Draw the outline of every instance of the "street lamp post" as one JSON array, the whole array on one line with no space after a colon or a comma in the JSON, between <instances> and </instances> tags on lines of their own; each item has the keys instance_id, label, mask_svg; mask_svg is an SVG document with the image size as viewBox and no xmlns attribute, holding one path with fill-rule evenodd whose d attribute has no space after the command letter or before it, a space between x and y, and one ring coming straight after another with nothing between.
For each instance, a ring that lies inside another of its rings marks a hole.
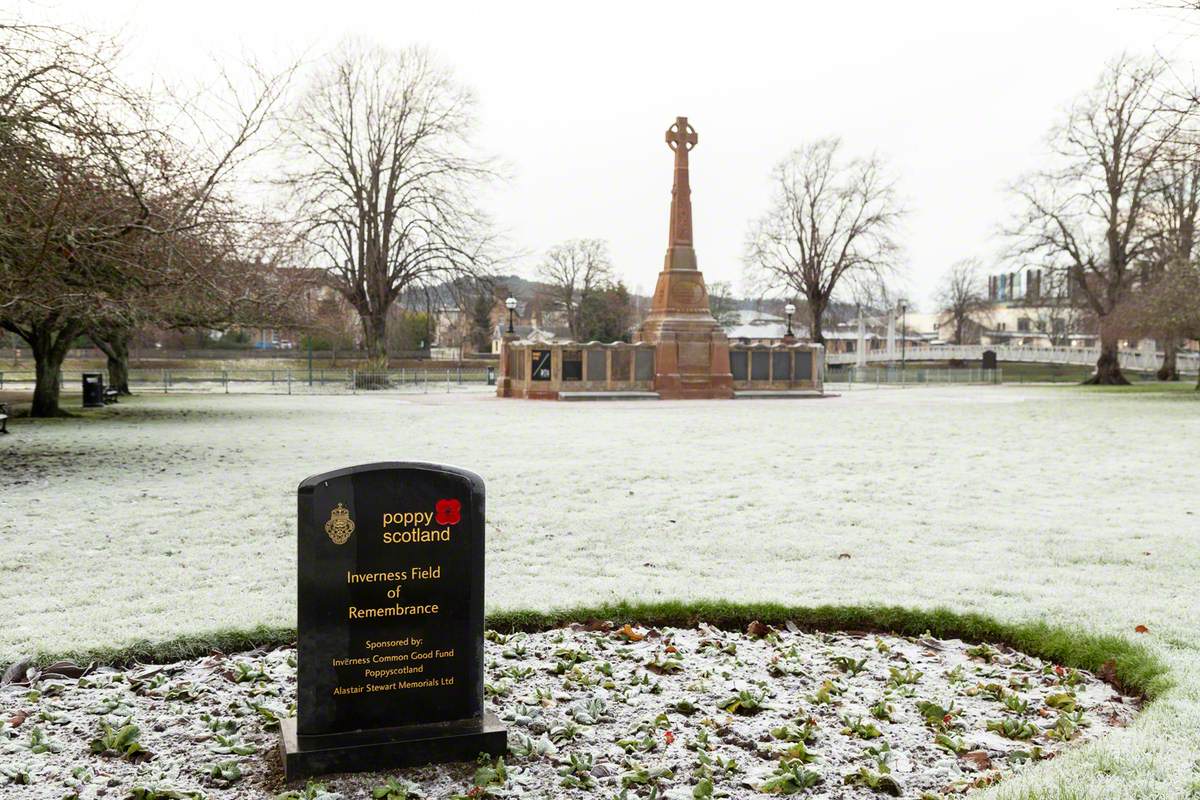
<instances>
[{"instance_id":1,"label":"street lamp post","mask_svg":"<svg viewBox=\"0 0 1200 800\"><path fill-rule=\"evenodd\" d=\"M794 337L792 325L792 319L797 307L789 302L785 307L785 312L787 316L787 326L786 337L790 338Z\"/></svg>"},{"instance_id":2,"label":"street lamp post","mask_svg":"<svg viewBox=\"0 0 1200 800\"><path fill-rule=\"evenodd\" d=\"M514 334L513 317L513 313L517 305L516 299L510 296L505 301L505 305L508 310L508 328L507 332L510 334Z\"/></svg>"},{"instance_id":3,"label":"street lamp post","mask_svg":"<svg viewBox=\"0 0 1200 800\"><path fill-rule=\"evenodd\" d=\"M906 367L906 345L907 341L906 326L906 304L902 301L900 304L900 308L902 319L901 343L902 355L901 361L902 383L904 382L904 378Z\"/></svg>"}]
</instances>

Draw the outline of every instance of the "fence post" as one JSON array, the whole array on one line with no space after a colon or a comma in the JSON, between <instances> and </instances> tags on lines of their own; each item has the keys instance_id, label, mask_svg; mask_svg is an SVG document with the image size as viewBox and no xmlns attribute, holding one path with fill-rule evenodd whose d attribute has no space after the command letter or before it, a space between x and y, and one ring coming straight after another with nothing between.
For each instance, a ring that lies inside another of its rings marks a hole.
<instances>
[{"instance_id":1,"label":"fence post","mask_svg":"<svg viewBox=\"0 0 1200 800\"><path fill-rule=\"evenodd\" d=\"M448 368L446 371L446 390L449 394L450 390L450 371Z\"/></svg>"},{"instance_id":2,"label":"fence post","mask_svg":"<svg viewBox=\"0 0 1200 800\"><path fill-rule=\"evenodd\" d=\"M224 393L229 395L229 389L228 370L222 370L222 376L224 388Z\"/></svg>"},{"instance_id":3,"label":"fence post","mask_svg":"<svg viewBox=\"0 0 1200 800\"><path fill-rule=\"evenodd\" d=\"M292 370L288 368L287 373L287 379L288 395L292 395Z\"/></svg>"},{"instance_id":4,"label":"fence post","mask_svg":"<svg viewBox=\"0 0 1200 800\"><path fill-rule=\"evenodd\" d=\"M357 394L357 370L352 368L351 373L351 378L352 394Z\"/></svg>"},{"instance_id":5,"label":"fence post","mask_svg":"<svg viewBox=\"0 0 1200 800\"><path fill-rule=\"evenodd\" d=\"M165 368L162 371L162 378L163 390L164 394L168 394L168 372Z\"/></svg>"}]
</instances>

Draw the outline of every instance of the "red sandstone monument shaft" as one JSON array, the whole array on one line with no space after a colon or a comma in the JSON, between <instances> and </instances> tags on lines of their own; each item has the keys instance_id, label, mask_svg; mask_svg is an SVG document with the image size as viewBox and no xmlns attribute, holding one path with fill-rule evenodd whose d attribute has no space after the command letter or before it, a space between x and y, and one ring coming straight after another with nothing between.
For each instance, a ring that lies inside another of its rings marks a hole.
<instances>
[{"instance_id":1,"label":"red sandstone monument shaft","mask_svg":"<svg viewBox=\"0 0 1200 800\"><path fill-rule=\"evenodd\" d=\"M698 142L698 137L695 131L688 123L686 117L677 117L675 124L666 131L666 142L675 155L668 247L685 246L692 246L693 242L688 159L688 153Z\"/></svg>"}]
</instances>

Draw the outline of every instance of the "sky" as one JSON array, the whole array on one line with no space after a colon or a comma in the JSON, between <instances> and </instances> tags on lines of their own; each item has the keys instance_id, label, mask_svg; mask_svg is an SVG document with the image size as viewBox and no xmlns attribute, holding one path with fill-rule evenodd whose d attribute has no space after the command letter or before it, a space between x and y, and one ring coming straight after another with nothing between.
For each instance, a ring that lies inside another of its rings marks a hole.
<instances>
[{"instance_id":1,"label":"sky","mask_svg":"<svg viewBox=\"0 0 1200 800\"><path fill-rule=\"evenodd\" d=\"M1200 28L1148 7L1154 0L1008 0L1002 2L759 2L723 3L407 2L216 0L189 4L146 0L17 0L26 18L49 18L119 35L126 45L121 69L132 77L180 82L210 69L214 58L239 64L247 53L270 65L318 55L346 36L360 36L386 46L427 45L478 97L477 147L503 162L509 178L489 189L482 199L515 254L517 271L531 278L541 253L554 244L575 237L607 239L618 275L634 290L651 293L665 249L673 162L662 135L677 115L687 116L700 137L690 159L696 250L706 279L741 286L748 223L767 209L770 169L796 147L820 137L841 136L848 155L878 154L892 167L908 214L898 237L904 247L899 288L928 311L940 277L958 259L976 256L994 265L1006 252L1001 230L1015 212L1009 186L1048 159L1047 134L1072 100L1096 81L1105 63L1121 53L1165 55L1187 76L1200 61Z\"/></svg>"}]
</instances>

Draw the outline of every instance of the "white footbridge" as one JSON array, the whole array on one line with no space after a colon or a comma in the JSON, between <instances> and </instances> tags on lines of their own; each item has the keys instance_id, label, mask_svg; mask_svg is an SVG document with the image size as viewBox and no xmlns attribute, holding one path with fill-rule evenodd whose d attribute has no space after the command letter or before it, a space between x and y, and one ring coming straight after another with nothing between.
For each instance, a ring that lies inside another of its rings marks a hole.
<instances>
[{"instance_id":1,"label":"white footbridge","mask_svg":"<svg viewBox=\"0 0 1200 800\"><path fill-rule=\"evenodd\" d=\"M930 345L907 347L902 354L900 348L890 348L864 352L838 353L826 353L825 364L862 366L873 363L906 361L911 362L960 360L967 361L980 361L986 350L994 351L999 362L1017 362L1089 366L1094 366L1099 356L1099 348L968 345ZM1162 362L1162 355L1148 349L1123 349L1118 353L1122 370L1153 371L1158 369ZM1180 373L1196 374L1200 369L1200 353L1177 353L1177 368Z\"/></svg>"}]
</instances>

